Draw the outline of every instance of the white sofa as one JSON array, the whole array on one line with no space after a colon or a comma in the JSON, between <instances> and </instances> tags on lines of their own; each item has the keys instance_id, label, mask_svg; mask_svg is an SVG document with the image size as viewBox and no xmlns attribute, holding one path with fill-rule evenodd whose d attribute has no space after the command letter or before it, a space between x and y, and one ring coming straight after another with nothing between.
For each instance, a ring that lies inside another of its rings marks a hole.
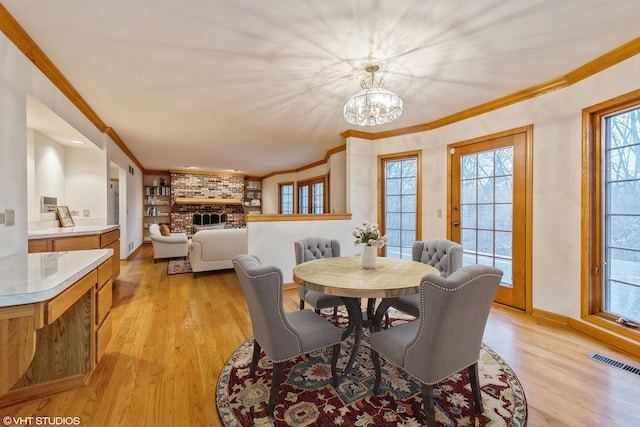
<instances>
[{"instance_id":1,"label":"white sofa","mask_svg":"<svg viewBox=\"0 0 640 427\"><path fill-rule=\"evenodd\" d=\"M158 259L171 258L175 258L179 257L186 258L187 256L188 239L186 233L173 233L169 236L164 236L161 234L160 227L156 224L151 224L149 227L150 240L152 241L154 253L154 263Z\"/></svg>"},{"instance_id":2,"label":"white sofa","mask_svg":"<svg viewBox=\"0 0 640 427\"><path fill-rule=\"evenodd\" d=\"M225 229L205 230L199 231L193 235L189 243L189 259L195 278L199 272L233 268L232 260L235 256L247 253L248 249L246 228L238 229Z\"/></svg>"}]
</instances>

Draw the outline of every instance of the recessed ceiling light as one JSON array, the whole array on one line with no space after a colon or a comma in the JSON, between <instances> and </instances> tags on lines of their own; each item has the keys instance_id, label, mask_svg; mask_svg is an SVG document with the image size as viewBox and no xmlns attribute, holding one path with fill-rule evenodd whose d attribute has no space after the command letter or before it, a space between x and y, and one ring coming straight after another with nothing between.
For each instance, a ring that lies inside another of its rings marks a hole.
<instances>
[{"instance_id":1,"label":"recessed ceiling light","mask_svg":"<svg viewBox=\"0 0 640 427\"><path fill-rule=\"evenodd\" d=\"M84 144L85 144L85 142L80 140L75 140L71 139L73 140L69 140L70 143L79 145Z\"/></svg>"}]
</instances>

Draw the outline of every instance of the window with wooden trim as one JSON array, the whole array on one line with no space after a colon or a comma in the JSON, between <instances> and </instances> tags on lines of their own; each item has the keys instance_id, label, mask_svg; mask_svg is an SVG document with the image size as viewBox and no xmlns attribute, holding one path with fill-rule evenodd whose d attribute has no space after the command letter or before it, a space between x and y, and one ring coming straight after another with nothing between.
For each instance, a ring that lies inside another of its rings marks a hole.
<instances>
[{"instance_id":1,"label":"window with wooden trim","mask_svg":"<svg viewBox=\"0 0 640 427\"><path fill-rule=\"evenodd\" d=\"M303 181L297 182L298 194L298 214L321 214L329 211L328 200L328 175L322 176Z\"/></svg>"},{"instance_id":2,"label":"window with wooden trim","mask_svg":"<svg viewBox=\"0 0 640 427\"><path fill-rule=\"evenodd\" d=\"M583 293L583 315L600 320L602 325L638 338L640 334L640 90L587 109L584 114L586 128L584 146L583 195L583 241L587 243L583 248Z\"/></svg>"},{"instance_id":3,"label":"window with wooden trim","mask_svg":"<svg viewBox=\"0 0 640 427\"><path fill-rule=\"evenodd\" d=\"M278 202L279 209L278 213L283 214L294 214L294 185L293 181L288 183L279 183L279 204Z\"/></svg>"},{"instance_id":4,"label":"window with wooden trim","mask_svg":"<svg viewBox=\"0 0 640 427\"><path fill-rule=\"evenodd\" d=\"M381 202L378 222L384 234L388 236L389 240L383 249L384 256L406 259L412 259L412 246L421 234L421 198L420 151L379 156L379 166L380 198Z\"/></svg>"}]
</instances>

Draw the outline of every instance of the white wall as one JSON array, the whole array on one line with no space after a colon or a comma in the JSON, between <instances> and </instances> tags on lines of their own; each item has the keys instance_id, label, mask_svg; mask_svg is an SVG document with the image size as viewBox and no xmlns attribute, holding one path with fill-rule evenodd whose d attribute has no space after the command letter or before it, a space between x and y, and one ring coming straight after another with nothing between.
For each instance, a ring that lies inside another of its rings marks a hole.
<instances>
[{"instance_id":1,"label":"white wall","mask_svg":"<svg viewBox=\"0 0 640 427\"><path fill-rule=\"evenodd\" d=\"M423 239L446 237L446 217L437 218L436 211L441 208L446 213L447 165L446 145L526 125L533 124L533 292L532 307L580 319L581 177L582 109L639 88L640 56L636 56L570 87L431 131L372 141L349 138L347 142L348 206L357 222L361 217L376 220L378 208L369 195L377 194L376 155L422 149L423 208Z\"/></svg>"},{"instance_id":2,"label":"white wall","mask_svg":"<svg viewBox=\"0 0 640 427\"><path fill-rule=\"evenodd\" d=\"M15 209L15 226L0 225L0 257L27 252L27 188L26 105L25 88L28 76L24 70L30 66L26 57L20 53L1 33L0 38L0 60L3 64L0 68L0 180L3 184L0 193L0 210Z\"/></svg>"},{"instance_id":3,"label":"white wall","mask_svg":"<svg viewBox=\"0 0 640 427\"><path fill-rule=\"evenodd\" d=\"M38 132L28 128L27 132L28 140L28 152L34 156L28 156L29 165L27 171L33 171L33 176L29 177L27 192L29 200L28 211L30 226L36 229L39 222L46 220L55 220L55 214L40 215L40 198L44 196L57 198L59 205L65 205L66 157L65 147Z\"/></svg>"},{"instance_id":4,"label":"white wall","mask_svg":"<svg viewBox=\"0 0 640 427\"><path fill-rule=\"evenodd\" d=\"M40 201L42 196L55 197L58 205L69 207L76 225L106 225L106 172L104 166L106 159L105 154L101 149L87 147L81 148L66 147L33 129L27 129L27 182L29 230L45 229L59 226L55 213L41 213ZM89 217L84 217L84 209L89 209Z\"/></svg>"},{"instance_id":5,"label":"white wall","mask_svg":"<svg viewBox=\"0 0 640 427\"><path fill-rule=\"evenodd\" d=\"M342 256L354 255L361 248L354 246L352 233L355 223L350 220L316 220L314 221L285 221L263 222L251 222L247 223L248 243L248 253L257 256L261 261L263 265L275 265L282 270L284 283L289 283L293 281L292 271L295 266L294 241L307 237L322 237L339 240Z\"/></svg>"},{"instance_id":6,"label":"white wall","mask_svg":"<svg viewBox=\"0 0 640 427\"><path fill-rule=\"evenodd\" d=\"M107 193L109 181L107 162L105 152L101 150L66 148L66 172L64 204L68 206L72 213L76 225L88 224L107 224ZM84 216L84 210L88 210L88 217ZM75 211L79 215L74 215Z\"/></svg>"},{"instance_id":7,"label":"white wall","mask_svg":"<svg viewBox=\"0 0 640 427\"><path fill-rule=\"evenodd\" d=\"M346 151L341 151L330 156L329 160L330 178L329 186L330 194L330 205L331 213L348 213L346 206Z\"/></svg>"}]
</instances>

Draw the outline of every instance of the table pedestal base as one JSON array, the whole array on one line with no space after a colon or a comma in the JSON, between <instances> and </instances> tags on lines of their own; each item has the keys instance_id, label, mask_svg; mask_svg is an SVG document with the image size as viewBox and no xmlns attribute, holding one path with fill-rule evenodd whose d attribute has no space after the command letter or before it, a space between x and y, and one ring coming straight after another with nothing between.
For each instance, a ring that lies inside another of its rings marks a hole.
<instances>
[{"instance_id":1,"label":"table pedestal base","mask_svg":"<svg viewBox=\"0 0 640 427\"><path fill-rule=\"evenodd\" d=\"M397 297L393 298L383 298L377 308L375 308L376 298L369 298L367 304L367 310L363 313L362 311L360 298L355 298L341 297L348 312L349 318L349 324L342 336L342 340L346 339L355 330L354 344L348 362L343 371L343 375L347 375L353 366L356 357L358 353L364 327L368 327L371 332L381 331L381 321L388 308L397 300Z\"/></svg>"}]
</instances>

